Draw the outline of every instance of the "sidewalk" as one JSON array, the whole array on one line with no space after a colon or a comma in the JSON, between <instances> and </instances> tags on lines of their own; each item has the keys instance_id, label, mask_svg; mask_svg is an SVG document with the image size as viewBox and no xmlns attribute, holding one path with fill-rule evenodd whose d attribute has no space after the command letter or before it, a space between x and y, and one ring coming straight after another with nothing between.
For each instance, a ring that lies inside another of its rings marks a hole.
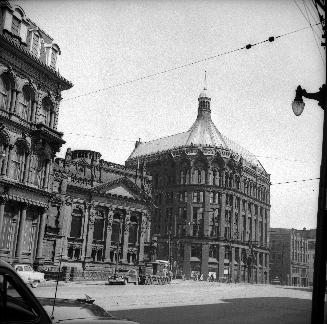
<instances>
[{"instance_id":1,"label":"sidewalk","mask_svg":"<svg viewBox=\"0 0 327 324\"><path fill-rule=\"evenodd\" d=\"M58 281L58 286L70 286L78 284L91 285L106 285L104 284L108 281L100 281L86 280L84 281L67 281L69 282L62 281ZM55 287L57 282L54 280L47 280L47 281L40 283L38 287Z\"/></svg>"}]
</instances>

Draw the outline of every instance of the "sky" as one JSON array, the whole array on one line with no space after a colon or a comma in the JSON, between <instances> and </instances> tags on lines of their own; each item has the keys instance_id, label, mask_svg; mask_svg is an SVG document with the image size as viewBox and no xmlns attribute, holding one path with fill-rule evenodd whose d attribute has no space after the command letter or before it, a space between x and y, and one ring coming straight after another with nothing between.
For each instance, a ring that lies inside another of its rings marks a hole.
<instances>
[{"instance_id":1,"label":"sky","mask_svg":"<svg viewBox=\"0 0 327 324\"><path fill-rule=\"evenodd\" d=\"M148 141L188 130L196 119L198 98L204 83L204 71L207 71L207 86L211 99L212 120L221 132L256 155L271 177L271 227L302 228L315 228L316 222L319 180L284 183L288 181L319 178L322 140L323 110L318 106L316 101L305 99L305 110L299 118L294 115L291 108L296 88L299 84L309 92L316 92L325 81L325 53L321 45L321 27L317 26L293 33L253 47L224 55L217 55L309 26L307 13L312 23L319 21L311 5L311 1L287 0L225 1L138 1L134 0L118 1L34 1L14 1L22 6L27 16L50 35L60 47L62 53L58 60L59 73L72 82L75 87L62 93L63 99L60 106L58 130L63 132L66 143L58 155L63 158L67 148L93 150L101 153L104 160L123 164L132 151L136 140ZM188 66L133 82L125 82L183 65ZM84 95L100 89L107 89L88 95ZM202 62L187 65L195 61Z\"/></svg>"}]
</instances>

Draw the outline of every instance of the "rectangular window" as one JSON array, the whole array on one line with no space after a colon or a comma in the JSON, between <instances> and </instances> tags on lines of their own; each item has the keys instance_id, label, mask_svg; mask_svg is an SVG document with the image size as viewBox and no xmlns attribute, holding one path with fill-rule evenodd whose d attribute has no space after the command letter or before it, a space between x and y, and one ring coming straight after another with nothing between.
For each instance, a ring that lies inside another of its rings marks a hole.
<instances>
[{"instance_id":1,"label":"rectangular window","mask_svg":"<svg viewBox=\"0 0 327 324\"><path fill-rule=\"evenodd\" d=\"M95 219L94 228L93 239L96 240L103 240L104 228L104 220L102 219Z\"/></svg>"},{"instance_id":2,"label":"rectangular window","mask_svg":"<svg viewBox=\"0 0 327 324\"><path fill-rule=\"evenodd\" d=\"M210 192L210 204L213 204L214 198L214 193L212 192Z\"/></svg>"},{"instance_id":3,"label":"rectangular window","mask_svg":"<svg viewBox=\"0 0 327 324\"><path fill-rule=\"evenodd\" d=\"M198 193L197 192L193 192L193 202L197 202L198 198Z\"/></svg>"},{"instance_id":4,"label":"rectangular window","mask_svg":"<svg viewBox=\"0 0 327 324\"><path fill-rule=\"evenodd\" d=\"M202 192L199 193L199 197L201 204L204 200L204 193Z\"/></svg>"},{"instance_id":5,"label":"rectangular window","mask_svg":"<svg viewBox=\"0 0 327 324\"><path fill-rule=\"evenodd\" d=\"M71 226L70 237L80 238L81 236L82 218L80 215L74 215L74 214L72 215Z\"/></svg>"},{"instance_id":6,"label":"rectangular window","mask_svg":"<svg viewBox=\"0 0 327 324\"><path fill-rule=\"evenodd\" d=\"M184 192L184 202L187 202L188 200L188 193L186 192Z\"/></svg>"}]
</instances>

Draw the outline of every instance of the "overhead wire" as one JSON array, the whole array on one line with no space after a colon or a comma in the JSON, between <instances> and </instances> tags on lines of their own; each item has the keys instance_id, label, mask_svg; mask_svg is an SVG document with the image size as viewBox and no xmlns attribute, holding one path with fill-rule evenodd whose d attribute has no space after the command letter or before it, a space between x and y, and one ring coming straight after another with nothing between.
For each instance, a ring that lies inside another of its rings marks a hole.
<instances>
[{"instance_id":1,"label":"overhead wire","mask_svg":"<svg viewBox=\"0 0 327 324\"><path fill-rule=\"evenodd\" d=\"M307 15L307 20L309 24L312 31L315 42L320 56L323 63L325 66L325 62L321 53L321 49L318 43L317 37L320 37L318 36L317 36L315 31L313 27L312 26L309 13L307 9L307 6L305 0L302 0L304 7L305 10Z\"/></svg>"},{"instance_id":2,"label":"overhead wire","mask_svg":"<svg viewBox=\"0 0 327 324\"><path fill-rule=\"evenodd\" d=\"M310 181L318 180L321 178L310 178L306 179L303 179L295 180L280 182L275 183L271 183L271 185L275 185L288 184L301 182L305 182Z\"/></svg>"},{"instance_id":3,"label":"overhead wire","mask_svg":"<svg viewBox=\"0 0 327 324\"><path fill-rule=\"evenodd\" d=\"M110 86L77 95L77 96L64 99L61 101L68 101L76 99L94 94L108 90L137 82L164 74L191 66L197 64L207 61L215 59L222 56L229 55L236 52L246 49L250 49L255 46L268 42L272 42L279 38L287 36L301 31L310 28L309 26L301 28L276 36L271 36L266 39L253 44L248 44L244 46L230 50L224 51L220 53L210 56L197 60L193 61L177 66L169 68L156 72L142 76L137 78L131 79L114 84ZM320 23L315 24L319 25Z\"/></svg>"}]
</instances>

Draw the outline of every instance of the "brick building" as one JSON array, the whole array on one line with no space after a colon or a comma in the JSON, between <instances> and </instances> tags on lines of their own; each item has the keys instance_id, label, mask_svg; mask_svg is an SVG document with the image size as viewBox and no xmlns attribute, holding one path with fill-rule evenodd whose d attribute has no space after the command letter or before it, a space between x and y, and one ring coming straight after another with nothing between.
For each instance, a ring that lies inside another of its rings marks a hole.
<instances>
[{"instance_id":1,"label":"brick building","mask_svg":"<svg viewBox=\"0 0 327 324\"><path fill-rule=\"evenodd\" d=\"M126 162L126 166L133 167L140 165L152 178L152 194L156 207L152 221L152 233L157 241L157 251L158 257L166 260L171 259L174 273L184 272L187 278L200 272L205 278L210 274L221 280L267 282L269 277L269 259L270 189L270 177L256 157L248 151L220 133L211 119L211 100L204 88L198 99L198 114L195 122L188 131L149 142L136 142L136 146Z\"/></svg>"},{"instance_id":2,"label":"brick building","mask_svg":"<svg viewBox=\"0 0 327 324\"><path fill-rule=\"evenodd\" d=\"M305 230L288 229L282 228L271 228L270 233L270 278L278 278L283 285L302 286L309 286L309 279L308 275L309 265L308 240L305 235Z\"/></svg>"},{"instance_id":3,"label":"brick building","mask_svg":"<svg viewBox=\"0 0 327 324\"><path fill-rule=\"evenodd\" d=\"M98 270L98 277L105 276L116 266L116 261L126 266L133 266L151 258L150 243L150 222L152 205L151 198L139 187L147 188L148 179L140 174L136 175L135 169L129 169L124 166L102 160L100 153L86 150L78 150L72 151L68 149L64 159L56 158L54 166L53 194L48 212L47 227L44 238L44 270L50 271L62 255L63 265L83 272L83 278L88 274L94 278Z\"/></svg>"},{"instance_id":4,"label":"brick building","mask_svg":"<svg viewBox=\"0 0 327 324\"><path fill-rule=\"evenodd\" d=\"M27 17L21 7L11 4L5 1L1 1L0 8L0 258L10 262L16 261L34 263L42 260L43 246L43 238L51 193L54 157L64 142L62 138L63 134L57 131L58 113L62 90L70 89L73 85L58 73L56 63L60 49L50 36Z\"/></svg>"}]
</instances>

